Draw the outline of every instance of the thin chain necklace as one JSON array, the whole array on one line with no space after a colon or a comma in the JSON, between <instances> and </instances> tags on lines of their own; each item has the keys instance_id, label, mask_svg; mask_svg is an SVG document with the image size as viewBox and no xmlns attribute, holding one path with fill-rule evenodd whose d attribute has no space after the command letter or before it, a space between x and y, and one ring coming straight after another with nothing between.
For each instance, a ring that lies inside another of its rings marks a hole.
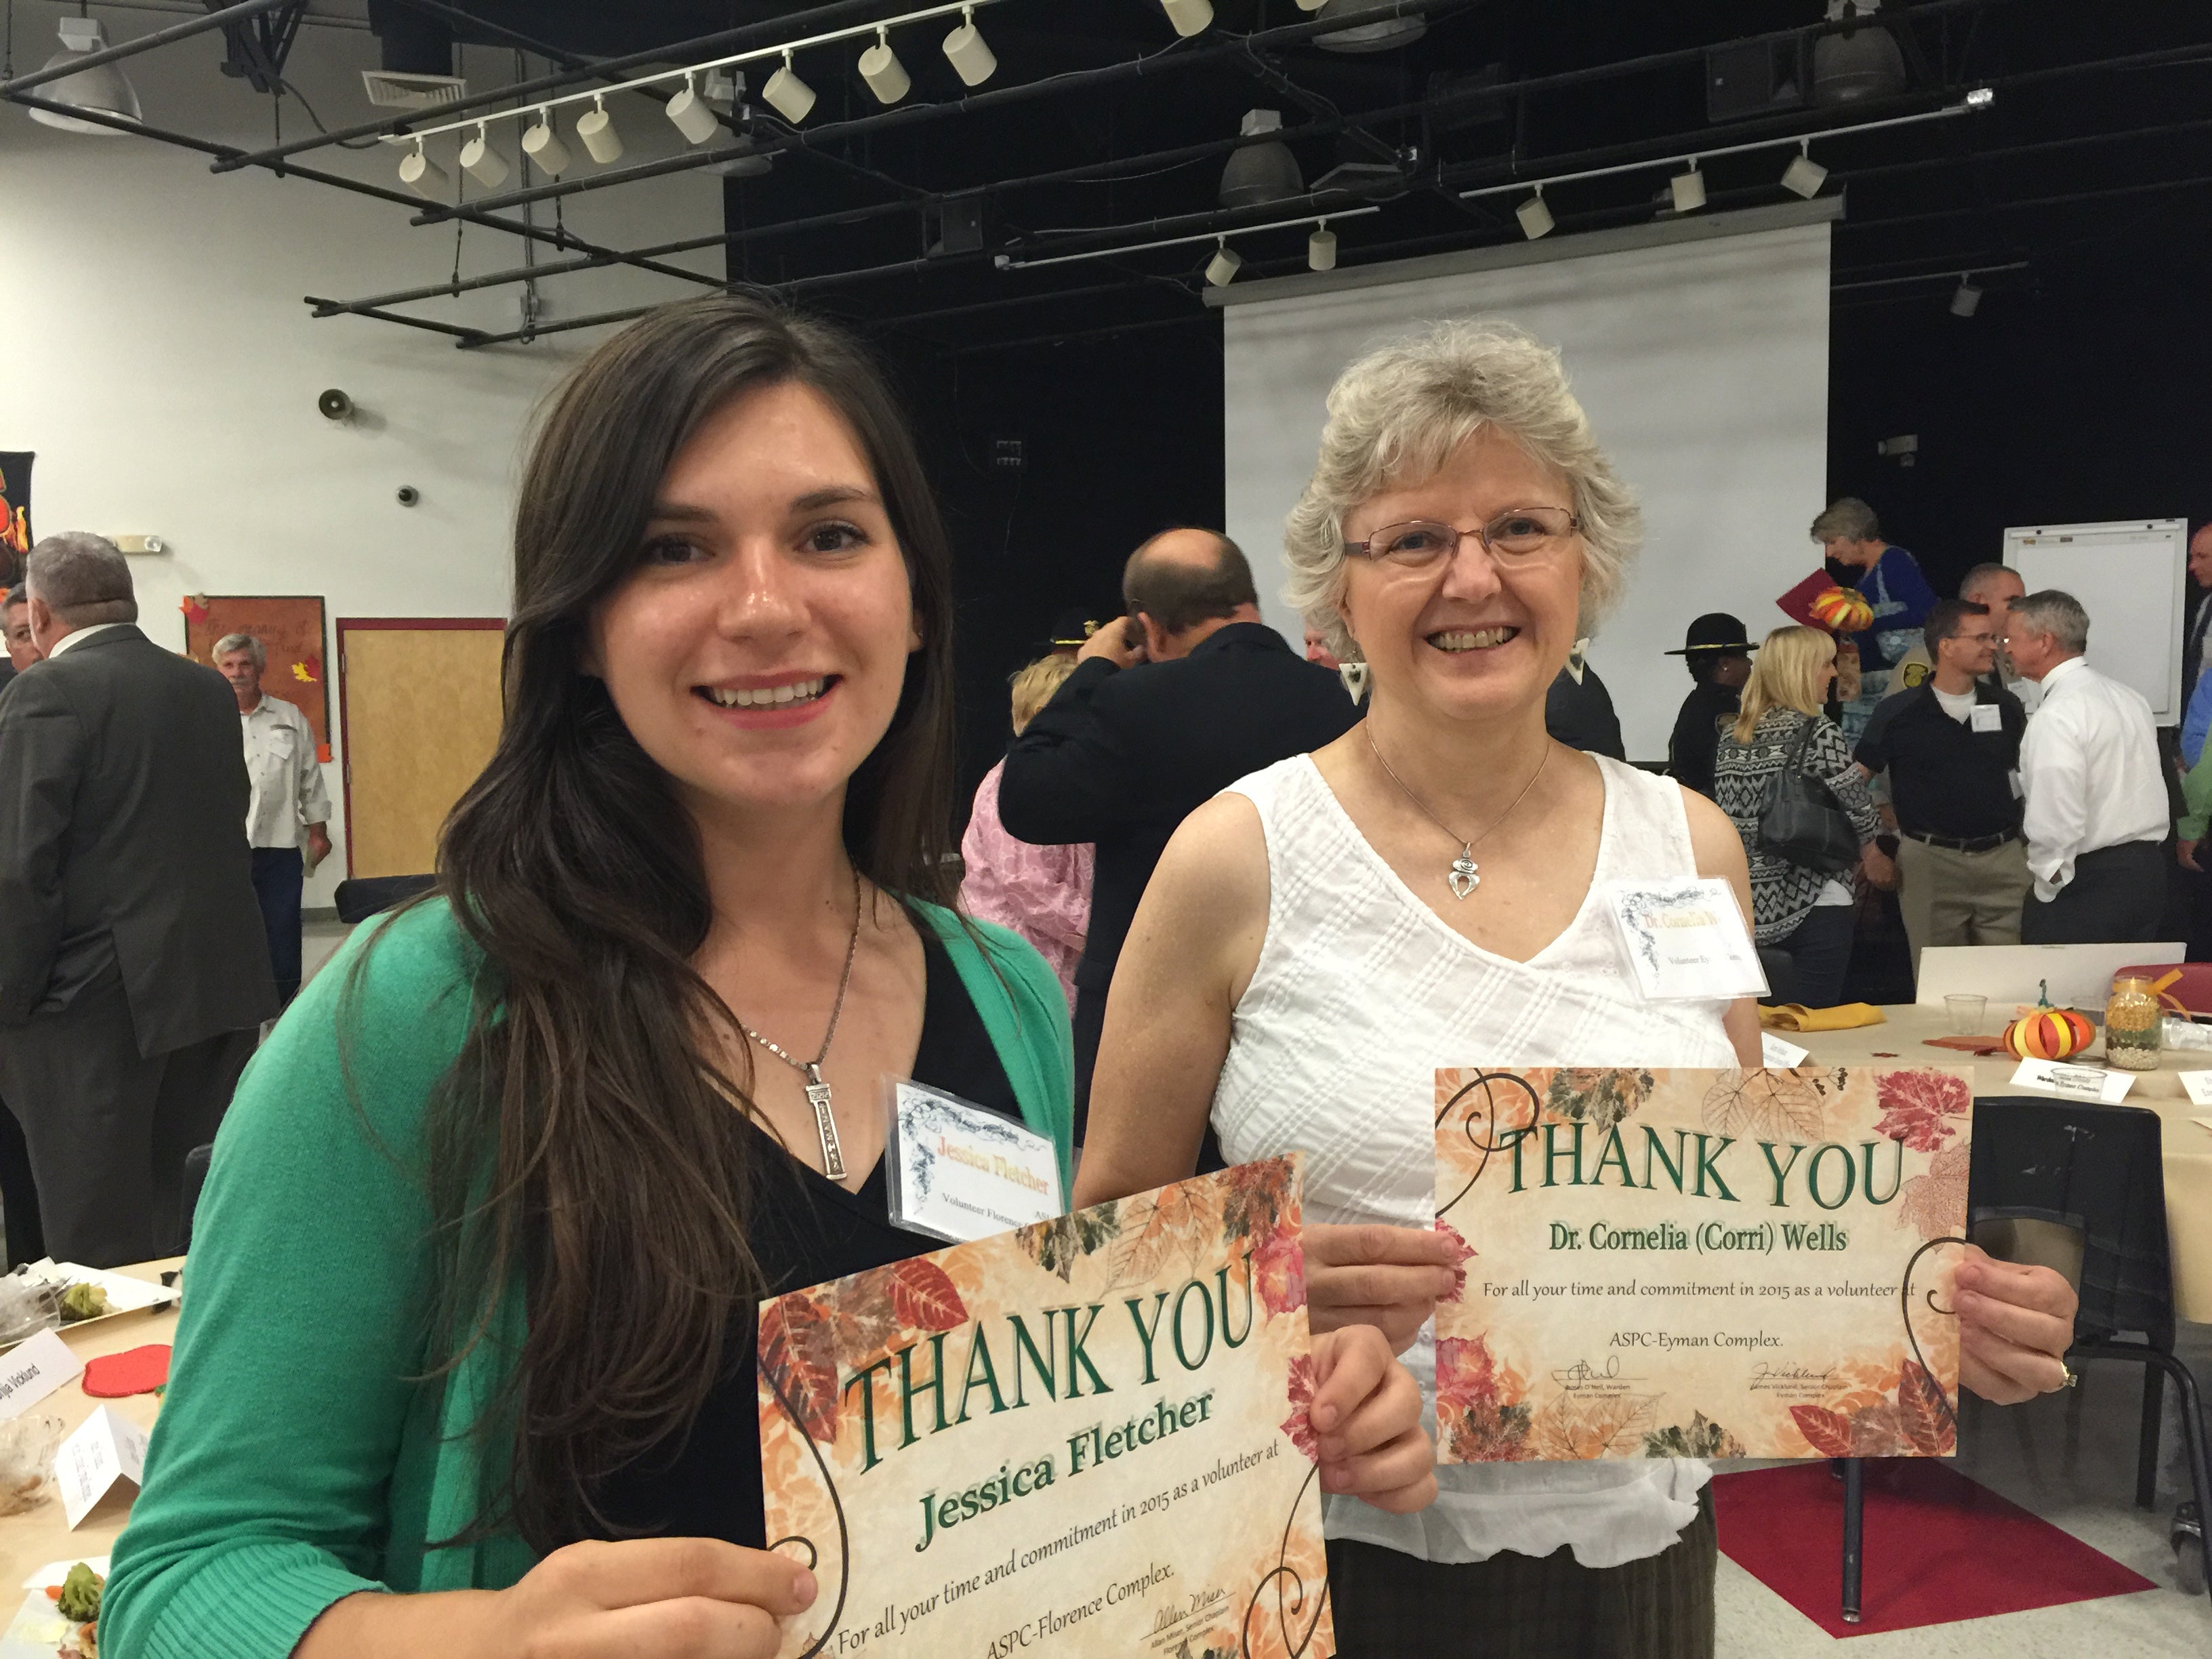
<instances>
[{"instance_id":1,"label":"thin chain necklace","mask_svg":"<svg viewBox=\"0 0 2212 1659\"><path fill-rule=\"evenodd\" d=\"M1538 768L1504 813L1472 840L1463 837L1447 826L1392 769L1374 740L1370 723L1361 722L1373 755L1394 783L1429 820L1463 848L1461 855L1453 861L1446 879L1455 898L1462 901L1479 885L1480 878L1474 855L1474 847L1509 818L1541 777L1553 745L1548 742Z\"/></svg>"},{"instance_id":2,"label":"thin chain necklace","mask_svg":"<svg viewBox=\"0 0 2212 1659\"><path fill-rule=\"evenodd\" d=\"M832 1092L820 1072L834 1038L854 967L860 925L861 904L860 879L856 866L854 870L854 918L840 984L820 1050L812 1061L802 1061L740 1020L740 1027L753 1042L802 1073L806 1079L805 1096L814 1115L827 1177L841 1182L846 1175L832 1105Z\"/></svg>"}]
</instances>

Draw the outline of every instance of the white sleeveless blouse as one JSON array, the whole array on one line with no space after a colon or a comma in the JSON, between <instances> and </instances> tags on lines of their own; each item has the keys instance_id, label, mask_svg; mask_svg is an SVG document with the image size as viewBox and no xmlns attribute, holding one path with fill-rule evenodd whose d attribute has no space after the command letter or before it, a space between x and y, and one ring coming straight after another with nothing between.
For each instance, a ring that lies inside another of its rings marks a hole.
<instances>
[{"instance_id":1,"label":"white sleeveless blouse","mask_svg":"<svg viewBox=\"0 0 2212 1659\"><path fill-rule=\"evenodd\" d=\"M1645 1002L1597 889L1610 880L1694 874L1695 864L1680 785L1599 756L1606 801L1592 887L1569 927L1525 964L1489 953L1455 933L1410 890L1358 832L1309 757L1297 756L1232 785L1258 807L1267 843L1271 895L1266 935L1252 981L1239 1002L1211 1117L1231 1163L1304 1151L1308 1220L1428 1228L1434 1221L1433 1072L1445 1066L1727 1066L1736 1063L1718 1002ZM1607 1567L1658 1553L1692 1519L1709 1470L1693 1461L1440 1466L1438 1501L1421 1515L1395 1516L1351 1498L1324 1497L1327 1532L1437 1562L1473 1562L1508 1549L1539 1557L1568 1545L1583 1566ZM1433 1434L1433 1326L1402 1357L1430 1398L1427 1426Z\"/></svg>"}]
</instances>

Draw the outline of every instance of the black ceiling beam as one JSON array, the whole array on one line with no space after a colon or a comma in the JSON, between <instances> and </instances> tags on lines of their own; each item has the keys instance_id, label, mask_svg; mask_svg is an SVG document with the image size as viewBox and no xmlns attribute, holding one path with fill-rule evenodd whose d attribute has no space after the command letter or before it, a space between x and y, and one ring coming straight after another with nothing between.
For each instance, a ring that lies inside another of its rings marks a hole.
<instances>
[{"instance_id":1,"label":"black ceiling beam","mask_svg":"<svg viewBox=\"0 0 2212 1659\"><path fill-rule=\"evenodd\" d=\"M418 329L453 337L465 344L481 343L486 337L484 331L366 307L346 307L362 315ZM310 296L307 303L319 306L335 303L319 300Z\"/></svg>"},{"instance_id":2,"label":"black ceiling beam","mask_svg":"<svg viewBox=\"0 0 2212 1659\"><path fill-rule=\"evenodd\" d=\"M213 168L221 173L247 166L260 166L314 149L368 137L405 137L417 124L441 125L458 115L514 100L526 102L538 94L562 91L590 79L611 80L635 69L728 54L758 46L772 46L785 39L867 21L882 13L885 0L835 0L830 3L778 19L696 37L647 51L598 61L587 68L567 70L459 100L420 115L399 116L312 136L238 156Z\"/></svg>"},{"instance_id":3,"label":"black ceiling beam","mask_svg":"<svg viewBox=\"0 0 2212 1659\"><path fill-rule=\"evenodd\" d=\"M240 154L234 148L94 110L56 102L31 93L0 94L5 100L29 108L42 109L130 135L138 136L212 156L225 157ZM569 250L605 256L613 262L711 287L722 287L720 279L653 261L587 241L563 230L541 228L477 212L461 216L473 223ZM404 192L312 168L270 164L268 169L280 177L294 177L380 200L412 206L419 198Z\"/></svg>"},{"instance_id":4,"label":"black ceiling beam","mask_svg":"<svg viewBox=\"0 0 2212 1659\"><path fill-rule=\"evenodd\" d=\"M945 102L907 106L810 130L796 130L757 141L755 154L771 154L790 149L812 150L821 144L945 118L1214 64L1244 52L1250 45L1289 44L1358 23L1469 5L1473 0L1378 0L1370 8L1323 22L1309 21L1203 46L1197 45L968 95ZM566 197L642 177L658 175L708 164L714 156L677 156L613 174L596 175L482 198L485 205L495 207ZM436 207L416 216L416 225L436 223L450 214ZM1934 0L1937 4L1998 3L2001 0Z\"/></svg>"},{"instance_id":5,"label":"black ceiling beam","mask_svg":"<svg viewBox=\"0 0 2212 1659\"><path fill-rule=\"evenodd\" d=\"M58 65L17 77L0 85L0 98L12 99L47 84L89 70L131 58L169 43L240 23L292 3L294 0L241 0L240 3L134 39Z\"/></svg>"}]
</instances>

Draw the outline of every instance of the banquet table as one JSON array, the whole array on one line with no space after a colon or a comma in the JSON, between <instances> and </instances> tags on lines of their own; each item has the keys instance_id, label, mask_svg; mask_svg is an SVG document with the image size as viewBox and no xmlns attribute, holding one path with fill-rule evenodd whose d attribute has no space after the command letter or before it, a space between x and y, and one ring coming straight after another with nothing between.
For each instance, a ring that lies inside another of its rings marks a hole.
<instances>
[{"instance_id":1,"label":"banquet table","mask_svg":"<svg viewBox=\"0 0 2212 1659\"><path fill-rule=\"evenodd\" d=\"M2212 1050L2166 1050L2158 1070L2138 1073L2123 1104L2155 1111L2160 1118L2167 1221L2178 1314L2186 1321L2212 1323L2212 1108L2197 1106L2187 1098L2179 1073L2212 1070ZM1943 1009L1909 1004L1884 1007L1885 1024L1833 1032L1774 1033L1808 1051L1808 1063L1827 1066L1971 1065L1976 1097L2038 1093L2011 1084L2019 1061L2007 1054L1984 1059L1960 1050L1929 1046L1928 1039L1951 1035ZM2103 1066L2102 1034L2095 1045L2072 1062ZM2010 1014L1993 1003L1989 1010L1990 1041Z\"/></svg>"},{"instance_id":2,"label":"banquet table","mask_svg":"<svg viewBox=\"0 0 2212 1659\"><path fill-rule=\"evenodd\" d=\"M19 1587L27 1577L47 1563L106 1555L124 1527L136 1489L119 1480L73 1531L68 1528L58 1498L50 1493L27 1510L0 1520L0 1623L22 1599ZM178 1316L173 1305L165 1310L122 1313L88 1325L64 1328L59 1335L81 1362L147 1345L173 1343ZM141 1427L151 1427L160 1404L155 1395L142 1395L101 1401L85 1395L80 1376L27 1409L26 1413L59 1416L71 1433L102 1403ZM120 1275L159 1283L161 1273L181 1268L182 1257L116 1268Z\"/></svg>"}]
</instances>

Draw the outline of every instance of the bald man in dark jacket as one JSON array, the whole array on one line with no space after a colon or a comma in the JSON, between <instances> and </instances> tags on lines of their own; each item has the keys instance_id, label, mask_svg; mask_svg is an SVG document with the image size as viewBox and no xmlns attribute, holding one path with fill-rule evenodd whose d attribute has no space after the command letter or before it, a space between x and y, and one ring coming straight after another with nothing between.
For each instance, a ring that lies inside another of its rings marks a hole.
<instances>
[{"instance_id":1,"label":"bald man in dark jacket","mask_svg":"<svg viewBox=\"0 0 2212 1659\"><path fill-rule=\"evenodd\" d=\"M233 692L219 675L151 643L137 628L128 564L103 538L71 533L40 542L30 557L31 625L47 656L0 695L0 1091L24 1128L50 1253L85 1265L107 1267L173 1254L179 1241L184 1157L211 1138L276 997L244 829L249 795Z\"/></svg>"}]
</instances>

